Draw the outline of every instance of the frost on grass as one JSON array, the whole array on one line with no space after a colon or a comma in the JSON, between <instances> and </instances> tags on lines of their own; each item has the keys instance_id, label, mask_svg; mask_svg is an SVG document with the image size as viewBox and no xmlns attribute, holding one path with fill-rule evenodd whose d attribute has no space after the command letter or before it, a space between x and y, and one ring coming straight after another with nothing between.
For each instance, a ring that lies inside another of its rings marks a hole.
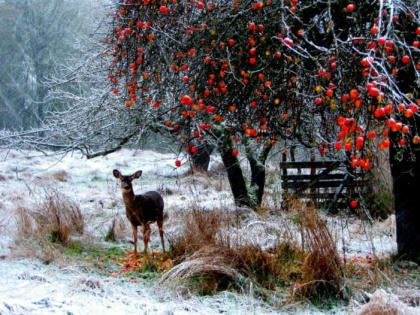
<instances>
[{"instance_id":1,"label":"frost on grass","mask_svg":"<svg viewBox=\"0 0 420 315\"><path fill-rule=\"evenodd\" d=\"M364 305L360 307L355 308L354 315L395 315L412 315L419 314L419 308L410 307L402 301L399 297L392 293L386 291L382 289L377 289L374 293L370 298L370 301Z\"/></svg>"},{"instance_id":2,"label":"frost on grass","mask_svg":"<svg viewBox=\"0 0 420 315\"><path fill-rule=\"evenodd\" d=\"M174 168L175 155L146 151L122 150L108 156L87 160L76 153L63 156L41 156L34 152L0 152L0 173L6 180L0 179L0 255L9 255L10 248L15 247L14 238L17 228L14 210L20 206L29 217L23 227L32 225L33 232L37 230L32 213L38 209L40 195L34 199L34 192L39 184L52 184L54 188L78 205L85 222L83 231L92 235L95 243L104 246L118 246L129 250L133 246L126 241L131 238L130 230L125 231L126 218L119 188L112 176L112 170L118 166L125 174L142 169L145 176L133 184L136 193L159 189L165 198L165 212L169 214L169 219L163 223L167 238L179 236L184 219L192 216L192 208L198 207L208 212L217 214L224 222L227 215L231 217L230 223L224 225L217 237L221 240L238 236L237 245L251 245L247 250L262 249L258 259L269 261L273 256L262 253L275 249L279 240L294 242L301 246L301 236L296 213L282 213L276 210L280 201L277 196L279 189L273 176L263 204L268 208L259 214L248 210L235 208L223 168L218 157L212 156L209 174L190 174L187 162L180 168ZM195 284L200 283L196 276L206 269L226 275L225 280L241 285L242 294L224 291L209 297L192 296L187 300L177 298L177 294L169 294L168 288L152 291L149 287L156 283L140 279L138 285L123 277L114 278L107 274L101 274L79 261L72 260L59 268L56 264L44 265L38 261L54 261L54 257L63 253L54 251L54 244L48 238L42 245L45 256L37 249L26 247L27 253L15 256L27 258L19 260L7 258L0 261L0 313L33 313L64 312L81 313L158 313L171 312L175 314L189 313L212 314L216 312L228 312L233 314L278 312L279 310L262 302L257 296L257 288L243 281L243 274L226 259L230 254L203 248L195 254L189 252L189 259L180 264L162 278L162 283L170 283L168 279L191 278ZM347 257L372 255L372 253L388 255L396 250L394 223L392 220L368 224L355 218L331 217L322 215L337 243L340 256L345 251ZM283 292L274 298L286 311L316 313L312 307L301 303L296 306L287 305L288 295ZM153 224L151 241L153 249L159 249L159 236ZM114 234L109 243L103 240L113 225ZM284 271L289 277L297 276L294 269ZM79 233L70 233L70 239ZM28 233L26 228L18 233ZM276 169L270 168L270 172L276 173ZM203 229L208 229L210 225L203 225ZM404 295L394 291L400 297Z\"/></svg>"},{"instance_id":3,"label":"frost on grass","mask_svg":"<svg viewBox=\"0 0 420 315\"><path fill-rule=\"evenodd\" d=\"M50 188L46 188L38 195L39 201L33 204L31 208L18 207L17 212L17 229L21 238L26 238L35 234L38 236L47 236L52 243L60 243L65 244L72 233L77 233L82 234L84 229L84 219L79 205L65 195L58 191Z\"/></svg>"}]
</instances>

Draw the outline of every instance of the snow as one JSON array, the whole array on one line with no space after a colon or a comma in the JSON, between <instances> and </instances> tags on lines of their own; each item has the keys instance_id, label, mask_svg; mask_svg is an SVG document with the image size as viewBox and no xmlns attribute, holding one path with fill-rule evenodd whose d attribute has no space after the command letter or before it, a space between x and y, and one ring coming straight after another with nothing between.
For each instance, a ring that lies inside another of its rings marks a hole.
<instances>
[{"instance_id":1,"label":"snow","mask_svg":"<svg viewBox=\"0 0 420 315\"><path fill-rule=\"evenodd\" d=\"M76 265L51 264L47 265L32 257L18 258L13 254L17 233L15 212L20 207L32 208L44 189L54 189L61 192L79 204L87 223L86 234L98 241L103 238L113 219L118 215L125 218L119 183L112 175L112 170L116 168L126 175L142 169L143 173L141 178L133 182L135 193L158 189L164 191L165 209L170 219L165 232L169 234L176 231L176 215L197 206L203 209L223 209L236 212L245 219L243 226L237 232L246 235L264 248L270 247L277 239L285 225L290 225L290 218L273 214L265 218L244 209L235 209L227 180L222 176L209 178L203 175L185 176L189 170L186 161L179 169L174 166L176 155L145 151L124 149L110 155L89 160L76 153L60 156L46 156L36 152L0 151L0 314L46 314L50 313L85 314L91 312L102 314L139 314L210 314L221 313L236 314L249 313L262 314L280 312L247 294L224 292L212 297L194 297L184 299L169 292L163 292L152 286L154 281L142 281L138 284L132 283L128 279L92 274L84 267ZM325 217L338 242L340 250L345 246L347 255L362 255L371 254L373 250L379 255L392 253L396 250L394 217L384 222L376 222L373 226L356 219L345 219L338 217ZM153 224L151 245L153 249L161 249L156 227ZM222 161L216 156L211 156L210 171L218 172ZM131 237L131 231L127 228L124 235L126 248L132 248L127 242ZM316 311L300 308L301 313L316 313Z\"/></svg>"},{"instance_id":2,"label":"snow","mask_svg":"<svg viewBox=\"0 0 420 315\"><path fill-rule=\"evenodd\" d=\"M239 314L245 309L253 309L261 313L269 312L269 309L262 307L258 301L253 303L231 293L227 293L212 297L184 300L174 297L168 299L157 293L145 283L135 284L126 279L102 278L87 278L75 268L68 267L64 269L53 266L46 266L34 261L26 260L14 261L13 267L9 261L0 261L0 313L63 314L153 314L210 314L229 311L230 314ZM85 285L91 282L95 285Z\"/></svg>"}]
</instances>

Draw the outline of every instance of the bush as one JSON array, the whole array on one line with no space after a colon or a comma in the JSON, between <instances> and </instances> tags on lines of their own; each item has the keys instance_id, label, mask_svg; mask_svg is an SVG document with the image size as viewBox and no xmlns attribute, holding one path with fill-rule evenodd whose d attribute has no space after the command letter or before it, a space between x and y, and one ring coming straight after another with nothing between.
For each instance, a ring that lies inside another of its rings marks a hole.
<instances>
[{"instance_id":1,"label":"bush","mask_svg":"<svg viewBox=\"0 0 420 315\"><path fill-rule=\"evenodd\" d=\"M39 237L47 238L53 243L58 243L65 244L68 240L70 235L75 232L83 233L84 227L84 220L80 209L78 205L63 194L55 190L49 190L45 189L40 202L34 205L33 209L22 207L18 208L17 213L17 226L19 235L24 238L34 234Z\"/></svg>"}]
</instances>

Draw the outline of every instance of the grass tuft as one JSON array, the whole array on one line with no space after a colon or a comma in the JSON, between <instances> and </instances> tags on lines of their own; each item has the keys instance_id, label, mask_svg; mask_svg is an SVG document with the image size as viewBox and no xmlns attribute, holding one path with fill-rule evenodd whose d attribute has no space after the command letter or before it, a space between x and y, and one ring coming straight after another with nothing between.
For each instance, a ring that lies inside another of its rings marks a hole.
<instances>
[{"instance_id":1,"label":"grass tuft","mask_svg":"<svg viewBox=\"0 0 420 315\"><path fill-rule=\"evenodd\" d=\"M105 236L105 241L110 242L114 242L123 239L127 232L127 228L126 219L120 214L113 218L111 224L108 229Z\"/></svg>"},{"instance_id":2,"label":"grass tuft","mask_svg":"<svg viewBox=\"0 0 420 315\"><path fill-rule=\"evenodd\" d=\"M62 182L67 182L69 179L69 175L67 171L63 170L58 170L60 171L56 171L51 174L51 177L55 180Z\"/></svg>"},{"instance_id":3,"label":"grass tuft","mask_svg":"<svg viewBox=\"0 0 420 315\"><path fill-rule=\"evenodd\" d=\"M20 238L26 238L32 235L48 239L52 243L66 244L68 242L70 235L76 232L82 235L84 228L84 220L79 206L73 201L63 194L55 190L45 190L40 202L34 205L32 209L21 207L17 208L17 228Z\"/></svg>"},{"instance_id":4,"label":"grass tuft","mask_svg":"<svg viewBox=\"0 0 420 315\"><path fill-rule=\"evenodd\" d=\"M336 243L329 230L326 221L322 220L316 208L311 204L304 203L296 199L290 198L288 202L289 209L295 212L294 222L298 225L301 236L301 246L306 255L301 268L303 278L301 283L297 283L294 294L310 298L316 298L325 296L340 295L343 297L343 268L336 244Z\"/></svg>"}]
</instances>

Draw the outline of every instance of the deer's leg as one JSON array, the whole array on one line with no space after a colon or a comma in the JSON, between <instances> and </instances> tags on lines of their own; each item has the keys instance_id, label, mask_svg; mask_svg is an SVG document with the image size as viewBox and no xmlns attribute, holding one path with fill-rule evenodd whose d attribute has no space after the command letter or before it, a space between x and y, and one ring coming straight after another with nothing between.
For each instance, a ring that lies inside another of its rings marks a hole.
<instances>
[{"instance_id":1,"label":"deer's leg","mask_svg":"<svg viewBox=\"0 0 420 315\"><path fill-rule=\"evenodd\" d=\"M163 221L157 221L157 226L158 224L159 231L161 242L162 243L163 253L165 253L164 237L163 236Z\"/></svg>"},{"instance_id":2,"label":"deer's leg","mask_svg":"<svg viewBox=\"0 0 420 315\"><path fill-rule=\"evenodd\" d=\"M138 255L137 254L137 238L138 240L137 231L137 226L136 226L132 224L133 235L134 243L134 256Z\"/></svg>"},{"instance_id":3,"label":"deer's leg","mask_svg":"<svg viewBox=\"0 0 420 315\"><path fill-rule=\"evenodd\" d=\"M151 224L143 224L143 235L144 249L144 253L147 254L147 248L150 237L151 232L150 225Z\"/></svg>"}]
</instances>

